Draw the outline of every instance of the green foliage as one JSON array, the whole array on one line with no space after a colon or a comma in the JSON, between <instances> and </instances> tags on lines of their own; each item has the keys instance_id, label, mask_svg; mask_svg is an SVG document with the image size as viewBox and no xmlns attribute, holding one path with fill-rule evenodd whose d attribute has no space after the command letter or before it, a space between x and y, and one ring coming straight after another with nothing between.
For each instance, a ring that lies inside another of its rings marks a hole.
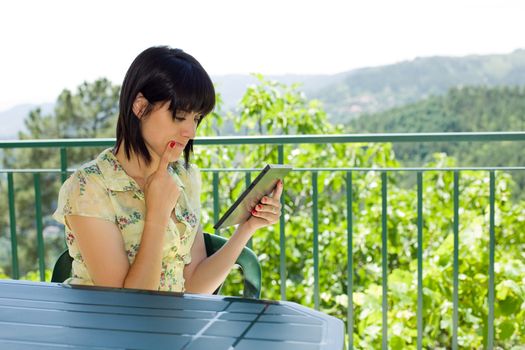
<instances>
[{"instance_id":1,"label":"green foliage","mask_svg":"<svg viewBox=\"0 0 525 350\"><path fill-rule=\"evenodd\" d=\"M30 281L39 282L40 280L40 272L38 271L28 271L25 275L20 278L22 280L26 280ZM48 269L45 269L44 274L46 283L51 281L52 274L52 270Z\"/></svg>"},{"instance_id":2,"label":"green foliage","mask_svg":"<svg viewBox=\"0 0 525 350\"><path fill-rule=\"evenodd\" d=\"M354 344L357 349L379 349L381 342L382 300L381 261L381 223L382 217L381 172L356 170L349 173L342 171L318 171L319 261L320 309L346 321L349 302L347 274L347 176L352 176L353 254L353 300L355 320ZM424 242L423 246L424 348L443 349L450 346L452 333L453 174L444 170L424 173ZM488 230L489 224L488 177L485 172L466 172L460 174L459 299L459 345L466 348L482 348L487 334L488 291ZM389 344L392 349L415 349L417 336L417 216L415 187L406 185L406 178L416 178L414 173L400 174L388 172L388 320ZM525 202L509 199L515 187L511 175L497 172L496 195L495 335L497 346L507 349L525 343ZM204 120L199 130L199 136L218 136L221 126L230 125L246 135L317 134L335 134L343 132L342 127L330 124L320 102L307 100L297 87L280 84L258 76L259 83L248 88L240 103L238 113L222 114L219 108ZM314 307L313 210L312 172L299 170L286 177L284 199L286 274L286 299ZM116 87L104 81L82 85L76 93L63 92L54 115L42 116L38 110L33 112L28 121L29 133L21 138L52 138L112 136L116 107ZM323 167L332 168L393 168L401 166L391 144L304 144L284 147L285 162L297 168ZM195 147L194 159L200 168L229 169L233 171L220 174L220 207L222 212L234 201L247 184L244 169L261 168L264 164L277 162L277 145L242 145L238 146ZM20 257L25 278L38 280L34 226L34 202L31 178L18 174L15 178ZM275 226L258 231L253 238L253 245L263 268L263 299L281 299L279 227ZM6 165L20 168L59 167L57 150L39 149L7 153ZM42 176L43 211L46 215L45 224L50 225L49 215L53 212L60 181L58 176ZM204 171L202 199L204 231L213 232L212 173ZM49 269L63 247L63 236L47 233L46 238L46 262ZM453 158L429 151L425 160L428 167L449 167L457 165ZM101 150L74 150L68 155L72 166L89 160ZM221 292L232 295L241 295L240 275L234 272ZM4 240L9 236L4 219L1 233ZM233 230L226 230L220 233L229 236ZM1 259L2 264L10 264L10 259ZM456 105L464 104L459 96ZM464 90L457 90L454 94L462 94Z\"/></svg>"},{"instance_id":3,"label":"green foliage","mask_svg":"<svg viewBox=\"0 0 525 350\"><path fill-rule=\"evenodd\" d=\"M424 174L424 270L423 283L424 305L424 348L444 348L451 343L452 329L453 173L435 171ZM481 172L462 172L460 179L460 236L459 343L462 347L481 348L486 340L488 309L488 175ZM379 172L353 172L353 262L355 330L354 346L365 349L379 348L381 343L382 298L381 275L381 178ZM417 334L417 202L415 188L406 186L401 178L412 174L388 174L388 312L389 344L394 349L415 349ZM523 256L525 241L525 206L523 202L512 203L510 199L513 180L508 174L497 173L496 229L497 237L496 264L496 339L499 346L506 348L525 342L525 331L517 325L525 324L523 282L525 271ZM348 303L347 292L347 233L345 172L319 172L319 228L320 294L321 310L346 320ZM238 130L250 135L292 133L332 133L340 132L340 128L330 125L318 101L307 101L297 89L260 78L259 85L250 87L241 101L238 116L229 115ZM286 264L286 298L313 307L314 303L313 286L314 281L312 203L312 176L310 172L294 172L285 180ZM391 145L336 145L305 145L285 147L286 162L298 168L313 167L399 167ZM213 155L212 167L237 169L261 167L265 162L276 162L276 146L249 146L224 146L212 151L202 148L197 149L196 161L203 167L209 165L208 151ZM253 245L263 268L263 298L280 299L280 258L279 231L277 226L255 233ZM220 184L220 207L225 210L246 185L241 171L222 174ZM212 231L211 175L204 182L203 201L205 230ZM434 154L427 167L451 167L457 164L444 154ZM241 295L240 277L236 273L223 289L223 293Z\"/></svg>"},{"instance_id":4,"label":"green foliage","mask_svg":"<svg viewBox=\"0 0 525 350\"><path fill-rule=\"evenodd\" d=\"M327 121L325 112L321 109L320 102L316 100L308 101L303 93L299 92L297 84L289 86L273 81L267 80L261 75L255 75L260 84L249 86L240 103L240 116L233 121L237 131L243 130L246 134L259 135L283 135L323 133L334 132L334 129Z\"/></svg>"}]
</instances>

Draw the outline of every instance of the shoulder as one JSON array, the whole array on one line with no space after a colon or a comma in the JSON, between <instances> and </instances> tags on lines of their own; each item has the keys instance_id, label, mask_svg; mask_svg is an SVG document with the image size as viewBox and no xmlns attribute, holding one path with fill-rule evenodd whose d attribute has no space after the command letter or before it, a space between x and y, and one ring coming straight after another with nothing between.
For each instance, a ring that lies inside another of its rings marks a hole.
<instances>
[{"instance_id":1,"label":"shoulder","mask_svg":"<svg viewBox=\"0 0 525 350\"><path fill-rule=\"evenodd\" d=\"M71 215L99 218L114 223L115 221L115 215L110 194L107 188L101 179L100 170L92 161L79 167L63 184L58 197L57 208L53 216L58 221L63 224L67 225L65 217Z\"/></svg>"},{"instance_id":2,"label":"shoulder","mask_svg":"<svg viewBox=\"0 0 525 350\"><path fill-rule=\"evenodd\" d=\"M93 160L89 162L82 165L73 173L72 178L81 179L94 184L102 184L102 173L100 168L96 160Z\"/></svg>"},{"instance_id":3,"label":"shoulder","mask_svg":"<svg viewBox=\"0 0 525 350\"><path fill-rule=\"evenodd\" d=\"M60 192L78 193L79 195L83 195L87 190L95 188L98 189L105 189L105 186L102 180L102 173L95 159L91 161L80 166L64 183Z\"/></svg>"},{"instance_id":4,"label":"shoulder","mask_svg":"<svg viewBox=\"0 0 525 350\"><path fill-rule=\"evenodd\" d=\"M87 178L94 179L102 177L102 173L98 163L97 160L93 160L89 162L84 164L78 168L75 172L77 176L83 176Z\"/></svg>"}]
</instances>

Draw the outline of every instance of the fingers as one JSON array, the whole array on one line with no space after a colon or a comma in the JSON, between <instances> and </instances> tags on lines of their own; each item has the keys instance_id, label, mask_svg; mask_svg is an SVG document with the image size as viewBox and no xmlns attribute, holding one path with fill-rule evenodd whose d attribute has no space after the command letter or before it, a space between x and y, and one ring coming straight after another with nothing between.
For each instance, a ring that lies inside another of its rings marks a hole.
<instances>
[{"instance_id":1,"label":"fingers","mask_svg":"<svg viewBox=\"0 0 525 350\"><path fill-rule=\"evenodd\" d=\"M261 206L264 207L260 210L256 210L258 209L256 208L260 206L259 204L252 212L252 216L266 220L269 224L273 224L277 222L278 222L281 212L280 208L279 208L272 206Z\"/></svg>"},{"instance_id":2,"label":"fingers","mask_svg":"<svg viewBox=\"0 0 525 350\"><path fill-rule=\"evenodd\" d=\"M276 214L280 214L281 208L282 207L278 204L279 205L266 205L258 204L254 209L255 212L264 213Z\"/></svg>"},{"instance_id":3,"label":"fingers","mask_svg":"<svg viewBox=\"0 0 525 350\"><path fill-rule=\"evenodd\" d=\"M271 195L269 196L265 196L262 198L260 203L265 204L276 206L280 207L280 200L283 190L283 184L281 180L278 180L278 181Z\"/></svg>"},{"instance_id":4,"label":"fingers","mask_svg":"<svg viewBox=\"0 0 525 350\"><path fill-rule=\"evenodd\" d=\"M166 146L166 147L160 159L158 167L158 170L166 170L169 164L172 157L173 148L174 148L176 144L175 141L170 141Z\"/></svg>"},{"instance_id":5,"label":"fingers","mask_svg":"<svg viewBox=\"0 0 525 350\"><path fill-rule=\"evenodd\" d=\"M252 215L265 218L270 221L274 217L278 218L281 214L281 206L280 199L282 192L282 187L283 187L281 182L279 182L274 190L272 197L266 196L262 198L260 203L256 205L252 212Z\"/></svg>"},{"instance_id":6,"label":"fingers","mask_svg":"<svg viewBox=\"0 0 525 350\"><path fill-rule=\"evenodd\" d=\"M279 180L274 189L271 196L265 196L261 199L260 203L255 206L251 213L253 219L248 221L255 223L256 227L255 229L270 225L276 224L281 216L282 207L280 201L283 190L283 184L281 180Z\"/></svg>"},{"instance_id":7,"label":"fingers","mask_svg":"<svg viewBox=\"0 0 525 350\"><path fill-rule=\"evenodd\" d=\"M278 181L272 193L271 198L275 199L278 201L279 201L283 191L283 184L282 180L278 180Z\"/></svg>"}]
</instances>

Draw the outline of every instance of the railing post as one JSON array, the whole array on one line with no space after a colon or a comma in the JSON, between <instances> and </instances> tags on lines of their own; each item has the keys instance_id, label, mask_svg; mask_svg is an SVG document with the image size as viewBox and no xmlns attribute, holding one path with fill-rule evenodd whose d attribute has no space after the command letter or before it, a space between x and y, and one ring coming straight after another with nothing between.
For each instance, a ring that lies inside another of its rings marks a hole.
<instances>
[{"instance_id":1,"label":"railing post","mask_svg":"<svg viewBox=\"0 0 525 350\"><path fill-rule=\"evenodd\" d=\"M13 173L9 172L7 175L8 181L8 196L9 208L10 226L11 242L12 264L12 275L13 279L19 279L20 277L18 259L18 247L17 243L16 220L15 202L14 191L14 184Z\"/></svg>"},{"instance_id":2,"label":"railing post","mask_svg":"<svg viewBox=\"0 0 525 350\"><path fill-rule=\"evenodd\" d=\"M217 223L219 219L219 175L217 171L213 171L213 178L212 182L213 188L213 212L214 222ZM219 235L219 230L215 229L215 234Z\"/></svg>"},{"instance_id":3,"label":"railing post","mask_svg":"<svg viewBox=\"0 0 525 350\"><path fill-rule=\"evenodd\" d=\"M495 172L490 170L490 190L489 199L490 203L489 244L489 275L488 298L488 322L487 349L493 349L494 345L494 309L495 285L494 287L495 279L494 273L495 253Z\"/></svg>"},{"instance_id":4,"label":"railing post","mask_svg":"<svg viewBox=\"0 0 525 350\"><path fill-rule=\"evenodd\" d=\"M453 330L452 349L457 350L458 346L458 306L459 282L458 278L459 272L459 172L454 170L454 182L453 186L454 210L453 235L454 233L453 258Z\"/></svg>"},{"instance_id":5,"label":"railing post","mask_svg":"<svg viewBox=\"0 0 525 350\"><path fill-rule=\"evenodd\" d=\"M61 179L63 184L67 179L68 177L67 170L68 165L67 154L67 150L65 147L61 147L60 149L60 153L61 173Z\"/></svg>"},{"instance_id":6,"label":"railing post","mask_svg":"<svg viewBox=\"0 0 525 350\"><path fill-rule=\"evenodd\" d=\"M313 242L314 282L314 306L316 310L319 310L319 255L318 244L319 246L318 237L318 179L318 175L317 171L313 171L312 176L312 194L313 204L312 208L313 226Z\"/></svg>"},{"instance_id":7,"label":"railing post","mask_svg":"<svg viewBox=\"0 0 525 350\"><path fill-rule=\"evenodd\" d=\"M286 281L287 277L286 260L286 245L285 226L284 209L279 221L280 252L280 273L281 295L281 300L286 300ZM278 147L278 164L284 164L284 147L281 143ZM285 198L285 193L284 190L280 199L282 208L284 208Z\"/></svg>"},{"instance_id":8,"label":"railing post","mask_svg":"<svg viewBox=\"0 0 525 350\"><path fill-rule=\"evenodd\" d=\"M347 325L348 340L348 350L352 350L353 348L354 315L353 304L353 220L352 209L353 199L352 176L352 172L348 171L346 174L346 186L347 208L347 279L348 283L347 290L348 304L347 317L348 327Z\"/></svg>"},{"instance_id":9,"label":"railing post","mask_svg":"<svg viewBox=\"0 0 525 350\"><path fill-rule=\"evenodd\" d=\"M39 264L40 280L45 282L45 254L44 249L43 230L42 215L41 202L40 179L40 173L36 173L33 175L34 179L35 208L36 220L36 226L37 244Z\"/></svg>"},{"instance_id":10,"label":"railing post","mask_svg":"<svg viewBox=\"0 0 525 350\"><path fill-rule=\"evenodd\" d=\"M383 171L381 174L382 190L382 350L388 350L388 270L387 241L388 243L387 234L387 172Z\"/></svg>"},{"instance_id":11,"label":"railing post","mask_svg":"<svg viewBox=\"0 0 525 350\"><path fill-rule=\"evenodd\" d=\"M417 349L422 350L423 326L423 261L422 263L423 257L423 185L422 172L418 171L417 174L417 224L418 228L417 235L417 285Z\"/></svg>"}]
</instances>

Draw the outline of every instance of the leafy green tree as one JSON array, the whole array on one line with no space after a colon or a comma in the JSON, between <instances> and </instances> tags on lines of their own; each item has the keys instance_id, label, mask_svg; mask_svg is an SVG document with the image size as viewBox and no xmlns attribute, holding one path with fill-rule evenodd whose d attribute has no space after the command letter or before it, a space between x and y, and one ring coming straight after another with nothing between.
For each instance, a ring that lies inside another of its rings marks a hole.
<instances>
[{"instance_id":1,"label":"leafy green tree","mask_svg":"<svg viewBox=\"0 0 525 350\"><path fill-rule=\"evenodd\" d=\"M19 139L60 139L109 137L113 136L118 112L118 99L119 87L112 85L108 79L100 79L91 83L86 82L80 85L75 92L64 90L59 96L56 102L54 112L48 115L43 115L40 108L31 111L25 122L27 132L19 132ZM21 275L38 268L35 212L34 178L32 174L14 174L17 221L19 257ZM6 151L4 163L5 168L26 169L56 169L60 168L59 150L52 148L36 148ZM42 202L43 222L48 228L56 225L51 215L56 205L57 194L61 183L59 174L42 172L39 176ZM46 245L45 254L46 263L49 268L64 247L63 235L55 230L50 230L48 237L44 237ZM68 167L74 167L94 157L101 150L90 148L73 148L68 151ZM6 268L6 272L10 274L11 268L10 263ZM7 228L3 237L8 237Z\"/></svg>"}]
</instances>

